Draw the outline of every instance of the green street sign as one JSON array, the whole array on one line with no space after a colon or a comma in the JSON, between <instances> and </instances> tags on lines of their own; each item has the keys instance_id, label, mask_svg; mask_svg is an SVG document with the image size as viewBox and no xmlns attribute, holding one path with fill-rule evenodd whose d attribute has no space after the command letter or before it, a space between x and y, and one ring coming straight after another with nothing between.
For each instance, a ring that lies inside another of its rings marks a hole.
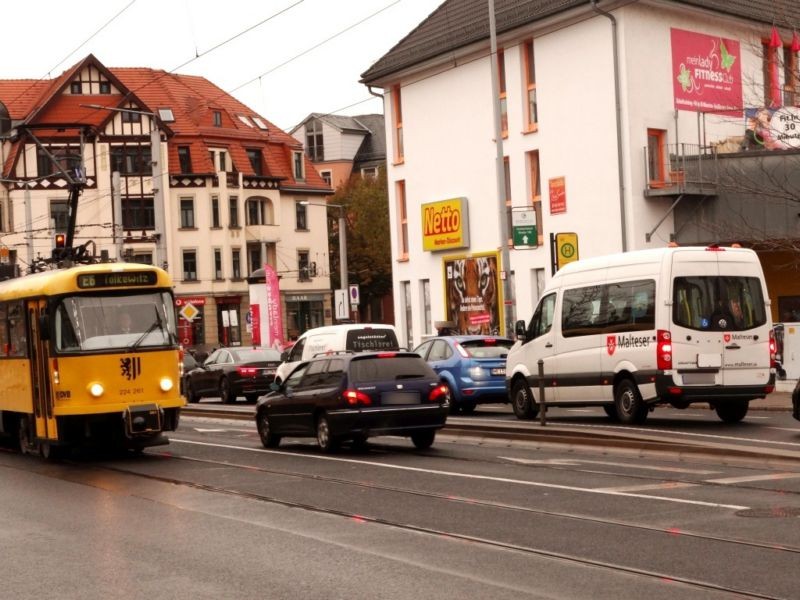
<instances>
[{"instance_id":1,"label":"green street sign","mask_svg":"<svg viewBox=\"0 0 800 600\"><path fill-rule=\"evenodd\" d=\"M538 234L536 224L536 214L535 210L518 210L512 209L512 241L514 249L536 248L538 245Z\"/></svg>"}]
</instances>

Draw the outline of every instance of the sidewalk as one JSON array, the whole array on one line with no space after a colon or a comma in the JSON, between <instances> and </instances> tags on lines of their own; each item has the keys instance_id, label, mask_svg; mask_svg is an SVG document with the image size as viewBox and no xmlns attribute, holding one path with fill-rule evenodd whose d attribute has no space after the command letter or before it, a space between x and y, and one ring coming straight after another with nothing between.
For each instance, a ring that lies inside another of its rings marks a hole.
<instances>
[{"instance_id":1,"label":"sidewalk","mask_svg":"<svg viewBox=\"0 0 800 600\"><path fill-rule=\"evenodd\" d=\"M779 410L792 411L792 395L790 391L775 391L764 399L758 399L750 402L750 410Z\"/></svg>"}]
</instances>

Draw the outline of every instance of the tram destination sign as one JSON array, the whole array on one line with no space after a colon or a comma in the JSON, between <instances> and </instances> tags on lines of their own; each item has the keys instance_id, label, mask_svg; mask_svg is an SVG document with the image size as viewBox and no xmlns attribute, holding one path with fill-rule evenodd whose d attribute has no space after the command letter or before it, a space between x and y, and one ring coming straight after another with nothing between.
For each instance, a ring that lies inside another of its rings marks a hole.
<instances>
[{"instance_id":1,"label":"tram destination sign","mask_svg":"<svg viewBox=\"0 0 800 600\"><path fill-rule=\"evenodd\" d=\"M115 287L132 287L154 285L157 283L157 273L152 271L126 271L128 272L106 273L83 274L77 275L77 286L81 289L89 289Z\"/></svg>"}]
</instances>

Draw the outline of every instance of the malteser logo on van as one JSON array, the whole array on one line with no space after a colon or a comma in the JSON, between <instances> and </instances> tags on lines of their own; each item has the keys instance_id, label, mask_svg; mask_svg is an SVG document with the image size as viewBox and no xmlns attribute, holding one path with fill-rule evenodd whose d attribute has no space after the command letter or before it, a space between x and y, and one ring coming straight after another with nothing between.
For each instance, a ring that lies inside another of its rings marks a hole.
<instances>
[{"instance_id":1,"label":"malteser logo on van","mask_svg":"<svg viewBox=\"0 0 800 600\"><path fill-rule=\"evenodd\" d=\"M617 347L624 349L635 348L641 348L648 347L650 343L650 337L646 336L633 336L635 335L615 336L611 335L607 337L606 347L609 355L613 355Z\"/></svg>"},{"instance_id":2,"label":"malteser logo on van","mask_svg":"<svg viewBox=\"0 0 800 600\"><path fill-rule=\"evenodd\" d=\"M727 343L731 341L731 336L729 333L725 333L723 336L724 341Z\"/></svg>"}]
</instances>

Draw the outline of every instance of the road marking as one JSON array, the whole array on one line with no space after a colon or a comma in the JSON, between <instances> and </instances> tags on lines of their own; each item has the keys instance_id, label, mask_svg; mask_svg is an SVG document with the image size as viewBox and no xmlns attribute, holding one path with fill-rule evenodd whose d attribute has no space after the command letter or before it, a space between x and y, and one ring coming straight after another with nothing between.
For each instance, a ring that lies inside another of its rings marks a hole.
<instances>
[{"instance_id":1,"label":"road marking","mask_svg":"<svg viewBox=\"0 0 800 600\"><path fill-rule=\"evenodd\" d=\"M698 484L682 482L665 482L658 484L649 484L634 486L626 486L603 488L594 488L599 491L616 492L634 492L660 490L680 489L683 488L696 487Z\"/></svg>"},{"instance_id":2,"label":"road marking","mask_svg":"<svg viewBox=\"0 0 800 600\"><path fill-rule=\"evenodd\" d=\"M651 429L636 427L627 427L570 423L569 427L580 427L593 429L610 430L625 432L626 431L632 432L635 431L649 433L663 433L671 436L680 435L680 436L706 438L737 441L744 442L769 444L787 446L800 447L800 443L768 440L731 436L685 432L677 430L671 430Z\"/></svg>"},{"instance_id":3,"label":"road marking","mask_svg":"<svg viewBox=\"0 0 800 600\"><path fill-rule=\"evenodd\" d=\"M794 428L781 427L771 426L767 426L767 428L772 429L784 431L788 431L796 433L800 433L800 427Z\"/></svg>"},{"instance_id":4,"label":"road marking","mask_svg":"<svg viewBox=\"0 0 800 600\"><path fill-rule=\"evenodd\" d=\"M224 432L228 430L224 428L192 428L196 431L201 433L216 432Z\"/></svg>"},{"instance_id":5,"label":"road marking","mask_svg":"<svg viewBox=\"0 0 800 600\"><path fill-rule=\"evenodd\" d=\"M579 413L595 413L596 411L589 409L567 409L566 412Z\"/></svg>"},{"instance_id":6,"label":"road marking","mask_svg":"<svg viewBox=\"0 0 800 600\"><path fill-rule=\"evenodd\" d=\"M800 478L800 473L772 473L774 474L756 475L705 480L709 483L724 484L731 484L751 482L762 481L768 481L795 478Z\"/></svg>"},{"instance_id":7,"label":"road marking","mask_svg":"<svg viewBox=\"0 0 800 600\"><path fill-rule=\"evenodd\" d=\"M617 462L577 459L554 459L537 461L526 459L510 457L498 457L498 458L522 464L551 464L561 466L578 466L581 464L588 464L610 466L625 468L689 474L708 475L718 473L718 471L703 470L674 467L662 467L651 465L621 463Z\"/></svg>"},{"instance_id":8,"label":"road marking","mask_svg":"<svg viewBox=\"0 0 800 600\"><path fill-rule=\"evenodd\" d=\"M181 439L170 436L170 441L192 445L206 446L251 452L288 456L298 459L306 459L337 462L382 468L476 480L515 484L519 485L584 493L638 498L648 500L654 500L682 504L734 510L747 510L748 506L733 505L701 501L623 492L605 491L601 489L588 488L489 476L463 473L381 463L370 461L341 458L328 456L299 454L277 450L267 450L262 448L244 447L226 444L220 444Z\"/></svg>"}]
</instances>

